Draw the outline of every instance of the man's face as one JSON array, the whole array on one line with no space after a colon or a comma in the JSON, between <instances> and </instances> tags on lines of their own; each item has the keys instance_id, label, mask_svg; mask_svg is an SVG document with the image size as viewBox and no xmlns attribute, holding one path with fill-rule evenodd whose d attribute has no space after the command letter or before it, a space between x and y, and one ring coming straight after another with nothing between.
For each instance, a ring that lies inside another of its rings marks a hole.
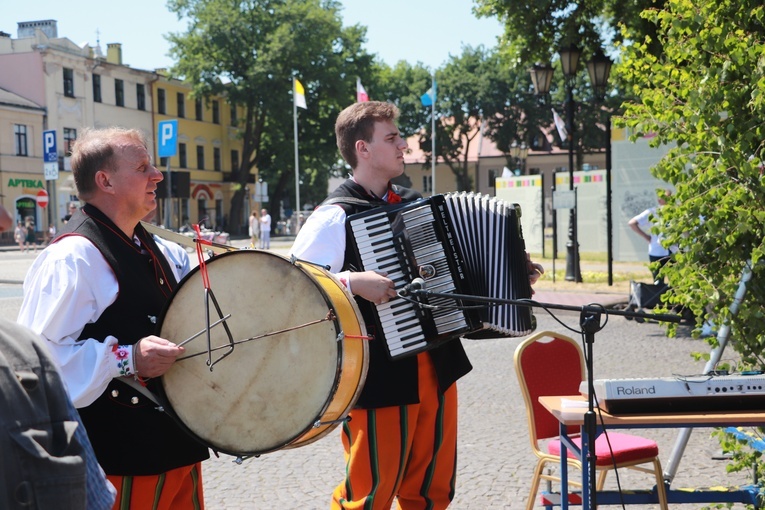
<instances>
[{"instance_id":1,"label":"man's face","mask_svg":"<svg viewBox=\"0 0 765 510\"><path fill-rule=\"evenodd\" d=\"M374 124L373 138L371 142L366 143L368 154L368 164L377 172L384 174L388 180L400 176L404 170L404 153L408 147L407 143L402 137L396 125L391 121L379 121Z\"/></svg>"},{"instance_id":2,"label":"man's face","mask_svg":"<svg viewBox=\"0 0 765 510\"><path fill-rule=\"evenodd\" d=\"M114 200L119 201L123 214L128 214L138 220L143 218L156 208L156 193L157 185L163 178L161 173L152 165L150 157L146 149L136 141L130 141L115 151L117 166L116 171L108 172L114 193Z\"/></svg>"}]
</instances>

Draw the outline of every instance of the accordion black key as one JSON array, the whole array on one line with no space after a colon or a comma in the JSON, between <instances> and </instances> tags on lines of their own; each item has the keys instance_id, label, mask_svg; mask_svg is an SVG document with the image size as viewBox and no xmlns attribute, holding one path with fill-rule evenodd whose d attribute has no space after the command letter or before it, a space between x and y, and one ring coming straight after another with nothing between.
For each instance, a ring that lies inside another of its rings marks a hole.
<instances>
[{"instance_id":1,"label":"accordion black key","mask_svg":"<svg viewBox=\"0 0 765 510\"><path fill-rule=\"evenodd\" d=\"M531 298L524 243L520 222L520 207L486 195L471 193L450 193L403 204L397 204L351 215L346 222L348 242L357 257L352 263L358 270L374 270L386 272L400 290L417 278L423 279L427 290L441 294L465 294L471 296L515 300ZM382 305L375 305L378 340L385 340L389 354L392 359L419 353L462 335L484 332L494 336L524 336L534 330L534 319L530 307L507 304L477 306L475 302L440 296L417 294L409 300L397 297Z\"/></svg>"}]
</instances>

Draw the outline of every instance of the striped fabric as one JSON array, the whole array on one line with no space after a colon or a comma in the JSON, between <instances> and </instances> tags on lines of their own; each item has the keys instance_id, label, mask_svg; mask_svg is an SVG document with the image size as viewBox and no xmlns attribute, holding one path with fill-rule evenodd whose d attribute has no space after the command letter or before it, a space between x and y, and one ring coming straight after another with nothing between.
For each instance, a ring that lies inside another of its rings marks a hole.
<instances>
[{"instance_id":1,"label":"striped fabric","mask_svg":"<svg viewBox=\"0 0 765 510\"><path fill-rule=\"evenodd\" d=\"M122 476L108 475L108 479L114 486L118 492L114 510L204 510L204 505L201 469L201 462L196 464L175 469L158 475L144 476Z\"/></svg>"},{"instance_id":2,"label":"striped fabric","mask_svg":"<svg viewBox=\"0 0 765 510\"><path fill-rule=\"evenodd\" d=\"M372 409L353 409L350 420L344 424L342 437L346 455L346 480L334 490L331 509L389 510L396 498L398 509L407 510L430 509L437 510L447 508L454 495L456 474L457 408L457 390L454 384L443 394L438 389L435 371L428 352L418 356L419 393L420 404Z\"/></svg>"}]
</instances>

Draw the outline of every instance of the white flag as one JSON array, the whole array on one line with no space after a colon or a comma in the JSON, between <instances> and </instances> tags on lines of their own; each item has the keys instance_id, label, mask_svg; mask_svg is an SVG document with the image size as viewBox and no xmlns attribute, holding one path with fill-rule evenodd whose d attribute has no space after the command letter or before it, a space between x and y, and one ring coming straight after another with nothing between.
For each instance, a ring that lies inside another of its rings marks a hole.
<instances>
[{"instance_id":1,"label":"white flag","mask_svg":"<svg viewBox=\"0 0 765 510\"><path fill-rule=\"evenodd\" d=\"M568 137L567 130L565 124L561 118L557 113L553 107L552 111L554 119L554 122L558 131L560 137L562 141L567 141Z\"/></svg>"}]
</instances>

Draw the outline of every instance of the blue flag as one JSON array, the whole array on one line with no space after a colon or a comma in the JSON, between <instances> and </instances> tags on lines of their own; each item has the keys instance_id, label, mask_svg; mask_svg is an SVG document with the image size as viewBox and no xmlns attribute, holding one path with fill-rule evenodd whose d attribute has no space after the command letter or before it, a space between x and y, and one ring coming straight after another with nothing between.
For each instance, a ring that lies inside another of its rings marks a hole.
<instances>
[{"instance_id":1,"label":"blue flag","mask_svg":"<svg viewBox=\"0 0 765 510\"><path fill-rule=\"evenodd\" d=\"M429 88L427 92L421 96L421 102L423 106L431 106L435 103L436 99L436 84L434 79L433 83L433 87Z\"/></svg>"}]
</instances>

